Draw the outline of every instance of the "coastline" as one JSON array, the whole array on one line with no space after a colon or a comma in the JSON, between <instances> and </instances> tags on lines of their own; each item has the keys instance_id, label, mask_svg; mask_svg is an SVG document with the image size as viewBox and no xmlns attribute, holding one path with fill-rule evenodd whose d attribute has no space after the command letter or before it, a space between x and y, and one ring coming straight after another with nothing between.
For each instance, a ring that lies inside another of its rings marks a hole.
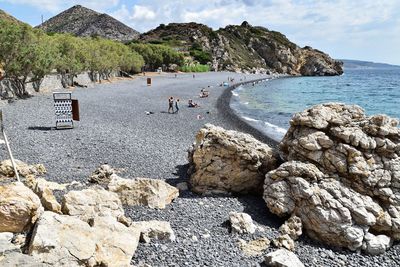
<instances>
[{"instance_id":1,"label":"coastline","mask_svg":"<svg viewBox=\"0 0 400 267\"><path fill-rule=\"evenodd\" d=\"M265 143L272 147L276 148L279 143L271 138L261 131L256 128L252 126L239 116L237 114L231 107L230 104L232 96L232 91L240 86L249 84L255 82L263 81L267 78L259 79L238 83L228 87L224 91L217 100L217 104L218 110L225 119L229 122L237 127L239 131L245 132L250 134L260 141Z\"/></svg>"}]
</instances>

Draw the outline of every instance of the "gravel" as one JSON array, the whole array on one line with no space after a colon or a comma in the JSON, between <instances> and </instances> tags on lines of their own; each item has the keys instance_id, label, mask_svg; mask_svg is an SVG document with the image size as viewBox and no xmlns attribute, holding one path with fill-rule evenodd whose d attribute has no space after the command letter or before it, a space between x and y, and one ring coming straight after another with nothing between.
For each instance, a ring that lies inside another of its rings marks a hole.
<instances>
[{"instance_id":1,"label":"gravel","mask_svg":"<svg viewBox=\"0 0 400 267\"><path fill-rule=\"evenodd\" d=\"M191 74L179 74L177 78L169 74L155 75L152 86L146 86L146 77L139 77L135 79L97 85L93 88L76 89L72 96L80 101L81 120L73 130L55 130L53 100L50 94L39 95L26 100L21 100L5 106L3 110L5 125L15 158L30 163L43 163L49 171L45 179L58 182L87 181L88 176L101 164L107 163L114 167L122 170L121 177L147 177L167 180L172 186L187 179L187 167L186 150L193 141L196 133L206 123L212 123L222 127L251 133L257 138L272 145L277 145L268 138L238 119L229 108L230 91L218 86L229 77L235 77L235 83L245 78L243 74L225 73L198 73L194 79ZM142 220L164 220L169 221L177 237L176 242L153 241L149 244L140 244L132 260L133 264L148 264L154 267L159 266L263 266L264 256L275 248L270 248L260 257L247 257L241 252L236 244L239 238L250 240L263 236L273 239L277 234L277 230L283 220L269 213L261 197L249 196L233 196L203 197L184 190L177 200L163 210L154 210L143 207L125 207L126 215L137 221ZM314 241L304 235L296 243L296 253L305 266L400 266L400 247L398 243L383 255L373 257L344 250L327 247ZM229 211L245 212L251 215L257 226L263 227L265 231L258 231L251 235L237 235L231 233L227 222ZM179 114L167 114L169 96L179 97L181 101ZM209 98L199 98L200 88L212 86L209 90L211 93ZM200 104L201 108L188 108L186 105L189 98ZM265 78L259 75L247 75L246 80ZM1 158L8 158L4 148L0 152ZM146 116L146 111L155 112ZM199 120L198 115L204 118Z\"/></svg>"}]
</instances>

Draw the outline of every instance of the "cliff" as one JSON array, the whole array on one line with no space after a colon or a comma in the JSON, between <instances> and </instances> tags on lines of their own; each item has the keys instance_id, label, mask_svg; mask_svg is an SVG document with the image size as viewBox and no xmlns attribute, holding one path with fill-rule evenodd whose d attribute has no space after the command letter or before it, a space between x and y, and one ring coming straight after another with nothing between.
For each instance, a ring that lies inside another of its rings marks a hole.
<instances>
[{"instance_id":1,"label":"cliff","mask_svg":"<svg viewBox=\"0 0 400 267\"><path fill-rule=\"evenodd\" d=\"M303 48L288 40L284 34L261 27L254 27L244 21L240 26L228 26L215 31L205 25L194 23L172 23L168 25L161 25L155 29L141 35L140 40L145 42L166 44L175 47L177 50L189 52L195 59L199 59L200 61L209 59L214 70L219 70L259 72L277 72L283 74L313 76L330 76L343 74L342 63L333 59L328 55L320 51L307 46Z\"/></svg>"}]
</instances>

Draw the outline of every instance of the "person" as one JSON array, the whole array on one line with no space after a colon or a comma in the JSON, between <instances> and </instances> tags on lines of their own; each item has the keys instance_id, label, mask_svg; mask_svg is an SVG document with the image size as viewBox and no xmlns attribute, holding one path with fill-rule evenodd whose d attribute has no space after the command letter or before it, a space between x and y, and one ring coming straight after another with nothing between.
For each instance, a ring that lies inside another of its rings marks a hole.
<instances>
[{"instance_id":1,"label":"person","mask_svg":"<svg viewBox=\"0 0 400 267\"><path fill-rule=\"evenodd\" d=\"M195 74L193 74L193 78L195 78Z\"/></svg>"},{"instance_id":2,"label":"person","mask_svg":"<svg viewBox=\"0 0 400 267\"><path fill-rule=\"evenodd\" d=\"M179 111L179 100L180 102L179 98L178 98L175 103L175 113L178 113Z\"/></svg>"},{"instance_id":3,"label":"person","mask_svg":"<svg viewBox=\"0 0 400 267\"><path fill-rule=\"evenodd\" d=\"M198 107L200 106L196 103L194 103L192 99L189 99L188 102L188 107L192 108L194 107Z\"/></svg>"},{"instance_id":4,"label":"person","mask_svg":"<svg viewBox=\"0 0 400 267\"><path fill-rule=\"evenodd\" d=\"M171 96L168 101L169 101L169 105L168 112L169 114L172 110L172 113L174 113L174 106L173 108L174 101L172 96Z\"/></svg>"},{"instance_id":5,"label":"person","mask_svg":"<svg viewBox=\"0 0 400 267\"><path fill-rule=\"evenodd\" d=\"M208 91L203 88L202 90L201 88L200 98L204 98L209 96L209 91Z\"/></svg>"},{"instance_id":6,"label":"person","mask_svg":"<svg viewBox=\"0 0 400 267\"><path fill-rule=\"evenodd\" d=\"M175 74L175 78L177 78L177 74Z\"/></svg>"}]
</instances>

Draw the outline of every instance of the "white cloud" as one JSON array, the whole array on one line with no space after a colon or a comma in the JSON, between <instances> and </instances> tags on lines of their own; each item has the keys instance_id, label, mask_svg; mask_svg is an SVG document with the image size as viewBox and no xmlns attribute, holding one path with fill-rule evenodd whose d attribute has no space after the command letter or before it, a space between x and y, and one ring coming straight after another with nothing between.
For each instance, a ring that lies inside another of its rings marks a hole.
<instances>
[{"instance_id":1,"label":"white cloud","mask_svg":"<svg viewBox=\"0 0 400 267\"><path fill-rule=\"evenodd\" d=\"M63 0L0 0L0 2L6 2L11 4L31 6L40 9L54 13L59 12L65 9L73 6L79 4L92 9L99 11L104 11L110 7L114 7L118 5L120 1L118 0L110 0L106 1L98 0L88 0L84 1L74 0L67 1Z\"/></svg>"},{"instance_id":2,"label":"white cloud","mask_svg":"<svg viewBox=\"0 0 400 267\"><path fill-rule=\"evenodd\" d=\"M135 20L151 20L155 19L156 15L154 11L149 7L145 6L135 5L133 8L133 13L130 18L130 19Z\"/></svg>"}]
</instances>

